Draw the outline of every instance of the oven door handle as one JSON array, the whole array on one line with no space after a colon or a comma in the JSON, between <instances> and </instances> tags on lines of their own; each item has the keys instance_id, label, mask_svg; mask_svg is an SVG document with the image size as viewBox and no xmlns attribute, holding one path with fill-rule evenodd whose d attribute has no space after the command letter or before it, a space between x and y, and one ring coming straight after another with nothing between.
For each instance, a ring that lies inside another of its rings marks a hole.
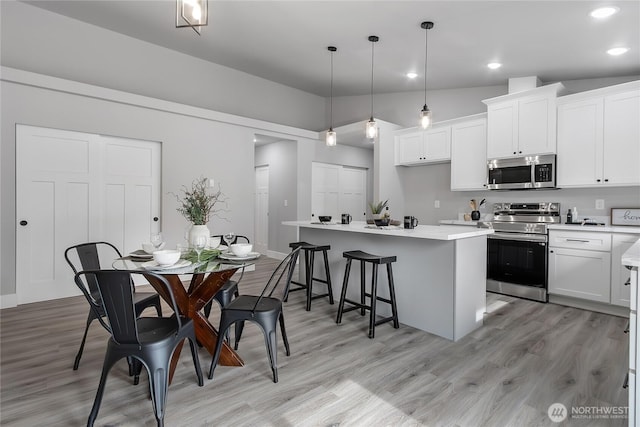
<instances>
[{"instance_id":1,"label":"oven door handle","mask_svg":"<svg viewBox=\"0 0 640 427\"><path fill-rule=\"evenodd\" d=\"M510 233L505 233L495 232L486 236L489 239L508 240L517 241L532 242L547 243L547 235L528 234Z\"/></svg>"}]
</instances>

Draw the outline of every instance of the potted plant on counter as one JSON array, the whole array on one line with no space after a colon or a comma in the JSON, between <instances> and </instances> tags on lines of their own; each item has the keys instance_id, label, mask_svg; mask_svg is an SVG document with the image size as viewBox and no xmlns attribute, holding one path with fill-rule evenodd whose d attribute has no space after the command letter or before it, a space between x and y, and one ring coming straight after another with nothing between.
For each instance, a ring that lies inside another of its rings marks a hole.
<instances>
[{"instance_id":1,"label":"potted plant on counter","mask_svg":"<svg viewBox=\"0 0 640 427\"><path fill-rule=\"evenodd\" d=\"M185 186L182 187L182 194L176 196L179 206L176 210L180 213L192 224L189 234L189 242L191 245L194 240L195 236L206 235L207 241L211 235L210 231L207 226L211 216L222 209L215 209L217 202L226 203L224 196L220 189L220 185L215 191L211 180L207 178L201 177L193 181L190 189Z\"/></svg>"},{"instance_id":2,"label":"potted plant on counter","mask_svg":"<svg viewBox=\"0 0 640 427\"><path fill-rule=\"evenodd\" d=\"M370 202L369 205L370 208L374 219L380 219L386 216L388 216L388 213L383 213L384 209L388 206L388 199L383 202L378 202L376 203Z\"/></svg>"}]
</instances>

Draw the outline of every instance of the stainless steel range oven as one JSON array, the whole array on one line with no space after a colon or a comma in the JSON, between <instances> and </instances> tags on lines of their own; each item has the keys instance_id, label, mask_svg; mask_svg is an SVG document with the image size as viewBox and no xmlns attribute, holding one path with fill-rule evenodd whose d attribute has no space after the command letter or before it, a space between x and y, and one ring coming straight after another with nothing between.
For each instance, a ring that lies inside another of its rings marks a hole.
<instances>
[{"instance_id":1,"label":"stainless steel range oven","mask_svg":"<svg viewBox=\"0 0 640 427\"><path fill-rule=\"evenodd\" d=\"M497 203L493 205L494 220L490 221L483 221L478 223L478 228L494 228L494 234L488 235L487 268L487 291L505 294L543 302L547 302L547 288L548 259L547 254L548 237L547 224L560 223L560 204L553 202L541 203Z\"/></svg>"}]
</instances>

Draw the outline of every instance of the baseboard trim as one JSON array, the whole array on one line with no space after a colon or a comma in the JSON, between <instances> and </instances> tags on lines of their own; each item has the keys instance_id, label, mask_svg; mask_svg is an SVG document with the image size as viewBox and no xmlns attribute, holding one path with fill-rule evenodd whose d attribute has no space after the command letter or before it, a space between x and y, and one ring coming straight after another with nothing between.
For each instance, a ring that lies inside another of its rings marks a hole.
<instances>
[{"instance_id":1,"label":"baseboard trim","mask_svg":"<svg viewBox=\"0 0 640 427\"><path fill-rule=\"evenodd\" d=\"M275 251L269 250L268 250L266 255L271 258L274 258L279 260L283 260L289 254L287 253L283 253Z\"/></svg>"},{"instance_id":2,"label":"baseboard trim","mask_svg":"<svg viewBox=\"0 0 640 427\"><path fill-rule=\"evenodd\" d=\"M17 303L18 299L17 298L17 294L9 294L5 295L0 295L0 309L17 307Z\"/></svg>"},{"instance_id":3,"label":"baseboard trim","mask_svg":"<svg viewBox=\"0 0 640 427\"><path fill-rule=\"evenodd\" d=\"M549 295L549 302L556 304L574 307L587 310L599 312L621 317L629 318L630 312L630 308L619 306L575 298L559 295Z\"/></svg>"}]
</instances>

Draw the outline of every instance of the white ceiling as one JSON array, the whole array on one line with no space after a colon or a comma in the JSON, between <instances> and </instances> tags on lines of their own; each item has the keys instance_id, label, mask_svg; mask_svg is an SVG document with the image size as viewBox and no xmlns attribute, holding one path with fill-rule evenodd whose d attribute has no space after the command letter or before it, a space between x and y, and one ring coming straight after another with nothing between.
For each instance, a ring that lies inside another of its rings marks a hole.
<instances>
[{"instance_id":1,"label":"white ceiling","mask_svg":"<svg viewBox=\"0 0 640 427\"><path fill-rule=\"evenodd\" d=\"M640 74L640 1L363 1L242 1L209 0L209 24L199 36L189 28L175 28L175 2L171 0L108 0L27 1L42 8L276 82L323 96L329 96L330 55L326 46L333 45L339 49L334 55L334 96L369 94L371 89L371 44L366 37L377 34L381 40L375 44L374 89L376 93L424 90L425 31L420 26L421 21L432 20L436 26L428 32L429 42L427 85L429 89L459 88L492 85L505 85L510 77L537 76L544 82ZM618 6L620 13L598 22L589 16L591 9L605 4ZM607 56L606 49L624 45L631 49L627 54L617 57ZM485 65L492 61L503 62L503 67L493 72ZM407 71L416 71L420 76L412 81L404 77Z\"/></svg>"}]
</instances>

